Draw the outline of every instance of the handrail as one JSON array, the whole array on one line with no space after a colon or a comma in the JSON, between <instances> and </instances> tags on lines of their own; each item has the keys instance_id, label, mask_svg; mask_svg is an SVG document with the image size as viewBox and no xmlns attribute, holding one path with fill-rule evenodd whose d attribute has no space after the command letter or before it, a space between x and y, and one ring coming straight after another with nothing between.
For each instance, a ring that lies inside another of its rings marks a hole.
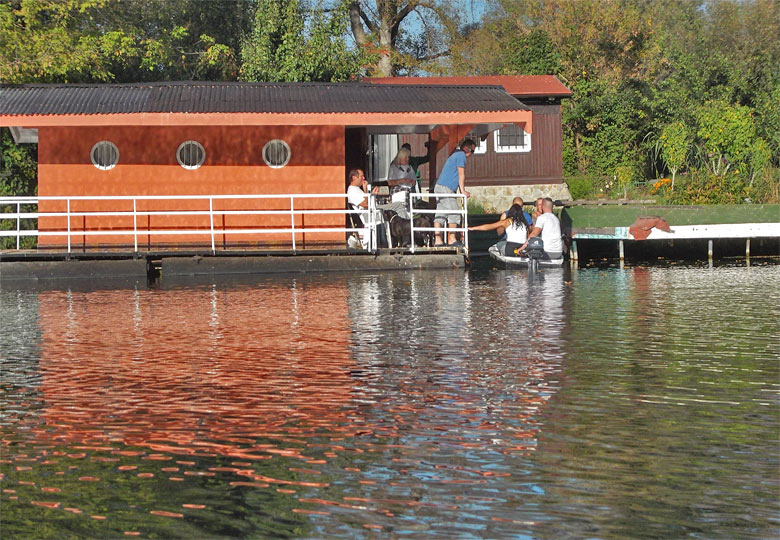
<instances>
[{"instance_id":1,"label":"handrail","mask_svg":"<svg viewBox=\"0 0 780 540\"><path fill-rule=\"evenodd\" d=\"M465 194L455 193L450 194L440 193L418 193L409 191L408 196L408 202L412 219L410 221L410 249L413 254L415 249L414 235L415 231L428 231L439 232L446 238L447 233L463 233L463 241L464 251L468 256L468 214L466 198ZM462 227L446 227L442 228L430 227L414 227L413 214L460 214L462 217ZM456 198L461 199L460 210L442 210L418 209L414 208L414 199L421 199L425 197L429 198Z\"/></svg>"},{"instance_id":2,"label":"handrail","mask_svg":"<svg viewBox=\"0 0 780 540\"><path fill-rule=\"evenodd\" d=\"M369 243L369 251L376 251L376 226L369 209L295 209L296 199L337 199L346 200L346 194L333 194L186 195L168 196L80 196L0 197L0 221L15 219L17 223L16 230L0 230L0 237L16 237L16 249L20 249L21 237L67 236L67 252L72 253L71 237L76 236L132 236L134 249L138 253L138 236L161 235L178 236L209 235L212 253L216 253L216 234L271 234L290 233L293 252L297 249L295 235L303 233L328 232L363 233L374 240ZM215 227L214 215L241 215L248 216L271 215L290 215L291 228L262 228L258 226L235 229ZM184 229L161 229L139 230L137 220L139 216L209 216L209 226L205 228L196 227ZM312 214L326 215L332 214L368 216L363 227L295 227L295 216ZM132 229L88 230L72 230L71 223L73 217L105 217L109 216L132 217L133 223ZM214 210L214 201L269 200L290 199L290 210ZM138 201L199 201L208 201L209 210L138 210ZM102 211L71 211L71 203L75 201L132 201L132 210ZM67 222L67 231L41 231L37 229L22 230L21 219L37 219L43 217L64 218ZM38 205L43 201L53 201L64 202L66 207L63 212L22 212L22 205ZM2 212L2 208L7 206L16 207L16 212ZM373 204L373 197L368 198Z\"/></svg>"},{"instance_id":3,"label":"handrail","mask_svg":"<svg viewBox=\"0 0 780 540\"><path fill-rule=\"evenodd\" d=\"M72 253L72 237L132 236L134 253L138 253L138 237L163 235L172 236L207 235L210 239L212 253L216 253L216 236L220 234L240 235L245 234L289 234L293 252L297 251L296 234L319 232L323 233L340 232L367 235L367 251L375 253L378 246L377 229L384 219L379 215L375 197L367 193L368 209L335 209L331 208L311 209L295 209L296 201L304 199L346 199L346 193L333 194L274 194L202 195L76 196L0 197L0 221L16 219L16 230L0 230L0 237L15 237L17 251L22 237L67 237L67 252ZM464 251L468 254L468 234L466 200L464 194L409 193L408 200L409 208L414 208L414 201L424 197L437 199L447 197L459 198L463 201L459 210L440 210L412 209L415 214L457 213L463 216L463 226L443 229L432 227L415 227L413 218L410 224L410 249L413 254L416 250L414 232L463 232ZM238 229L231 229L215 225L214 215L229 216L275 216L290 215L290 228L263 228L250 226ZM179 229L139 229L138 218L145 216L208 216L210 222L206 228L192 223L193 228ZM362 219L364 227L297 227L295 221L296 216L330 214L359 215ZM72 229L72 218L85 217L113 217L132 217L132 228L98 230ZM289 200L289 209L259 210L215 210L214 201L240 201L244 200ZM208 201L208 210L151 210L138 208L139 201ZM100 201L128 201L132 203L132 210L99 210L93 211L73 210L72 203L79 201L95 202ZM21 229L22 220L36 220L40 218L61 218L67 220L67 229L63 231L41 231L37 229ZM30 212L21 210L23 205L38 205L42 202L65 202L65 211ZM2 212L3 207L15 207L15 212Z\"/></svg>"}]
</instances>

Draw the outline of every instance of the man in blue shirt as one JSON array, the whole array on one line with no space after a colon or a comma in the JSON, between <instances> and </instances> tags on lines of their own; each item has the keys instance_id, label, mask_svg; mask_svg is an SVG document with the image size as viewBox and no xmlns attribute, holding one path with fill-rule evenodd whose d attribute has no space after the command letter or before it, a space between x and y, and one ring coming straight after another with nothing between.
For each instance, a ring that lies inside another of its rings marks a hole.
<instances>
[{"instance_id":1,"label":"man in blue shirt","mask_svg":"<svg viewBox=\"0 0 780 540\"><path fill-rule=\"evenodd\" d=\"M533 223L531 215L524 210L523 211L523 216L527 224L527 225L531 226ZM524 205L524 200L520 197L515 197L512 202L512 205L518 204L522 208ZM503 228L497 228L497 234L503 238L500 239L505 239L505 232ZM499 220L503 220L507 217L508 210L501 214Z\"/></svg>"},{"instance_id":2,"label":"man in blue shirt","mask_svg":"<svg viewBox=\"0 0 780 540\"><path fill-rule=\"evenodd\" d=\"M434 194L454 194L459 188L463 195L468 198L470 194L465 189L465 170L466 158L472 155L476 146L475 142L470 139L465 139L460 146L446 161L434 189ZM448 228L460 227L461 221L461 213L450 213L460 211L457 197L438 197L437 202L437 211L441 213L435 214L434 227L438 229L443 228L446 224ZM455 233L451 231L448 235L448 245L453 246L459 244ZM435 236L435 245L440 246L444 245L441 232L436 231Z\"/></svg>"}]
</instances>

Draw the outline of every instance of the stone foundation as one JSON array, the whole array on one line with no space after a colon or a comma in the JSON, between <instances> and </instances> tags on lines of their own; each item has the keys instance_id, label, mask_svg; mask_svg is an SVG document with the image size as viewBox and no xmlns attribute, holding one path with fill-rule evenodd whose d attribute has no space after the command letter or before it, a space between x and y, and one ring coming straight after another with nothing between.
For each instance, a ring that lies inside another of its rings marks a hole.
<instances>
[{"instance_id":1,"label":"stone foundation","mask_svg":"<svg viewBox=\"0 0 780 540\"><path fill-rule=\"evenodd\" d=\"M480 205L489 213L498 213L506 211L510 207L513 197L522 197L527 206L533 205L534 201L540 197L549 197L555 200L572 200L567 184L542 184L511 186L468 186L468 180L465 187L471 194L469 204Z\"/></svg>"}]
</instances>

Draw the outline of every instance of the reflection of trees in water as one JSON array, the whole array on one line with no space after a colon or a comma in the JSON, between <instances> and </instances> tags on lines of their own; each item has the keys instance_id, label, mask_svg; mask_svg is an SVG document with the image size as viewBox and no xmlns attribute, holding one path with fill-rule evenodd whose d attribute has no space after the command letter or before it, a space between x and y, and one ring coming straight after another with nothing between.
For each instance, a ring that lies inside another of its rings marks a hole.
<instances>
[{"instance_id":1,"label":"reflection of trees in water","mask_svg":"<svg viewBox=\"0 0 780 540\"><path fill-rule=\"evenodd\" d=\"M624 270L578 271L571 299L562 378L566 383L549 403L548 413L554 416L540 439L538 473L550 507L564 509L578 496L580 513L587 512L594 536L679 537L694 531L708 537L764 536L772 530L778 492L776 484L769 486L764 479L776 476L777 436L776 421L767 422L767 390L778 378L777 356L768 345L770 337L776 335L780 298L776 269L753 270L738 268L713 271L691 268L635 268ZM537 532L544 537L577 536L583 524L546 523ZM738 302L728 302L738 289ZM735 517L751 515L749 520Z\"/></svg>"}]
</instances>

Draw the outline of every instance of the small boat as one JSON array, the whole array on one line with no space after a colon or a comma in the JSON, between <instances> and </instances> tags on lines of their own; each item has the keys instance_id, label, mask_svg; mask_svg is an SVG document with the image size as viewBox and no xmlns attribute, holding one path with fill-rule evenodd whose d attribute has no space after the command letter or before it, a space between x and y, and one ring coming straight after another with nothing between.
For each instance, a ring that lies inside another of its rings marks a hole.
<instances>
[{"instance_id":1,"label":"small boat","mask_svg":"<svg viewBox=\"0 0 780 540\"><path fill-rule=\"evenodd\" d=\"M526 256L507 256L503 254L506 241L499 241L499 242L491 246L488 250L490 257L507 265L508 266L527 267L531 266L532 260ZM563 258L558 259L548 260L537 259L537 265L540 267L561 267L563 264Z\"/></svg>"}]
</instances>

